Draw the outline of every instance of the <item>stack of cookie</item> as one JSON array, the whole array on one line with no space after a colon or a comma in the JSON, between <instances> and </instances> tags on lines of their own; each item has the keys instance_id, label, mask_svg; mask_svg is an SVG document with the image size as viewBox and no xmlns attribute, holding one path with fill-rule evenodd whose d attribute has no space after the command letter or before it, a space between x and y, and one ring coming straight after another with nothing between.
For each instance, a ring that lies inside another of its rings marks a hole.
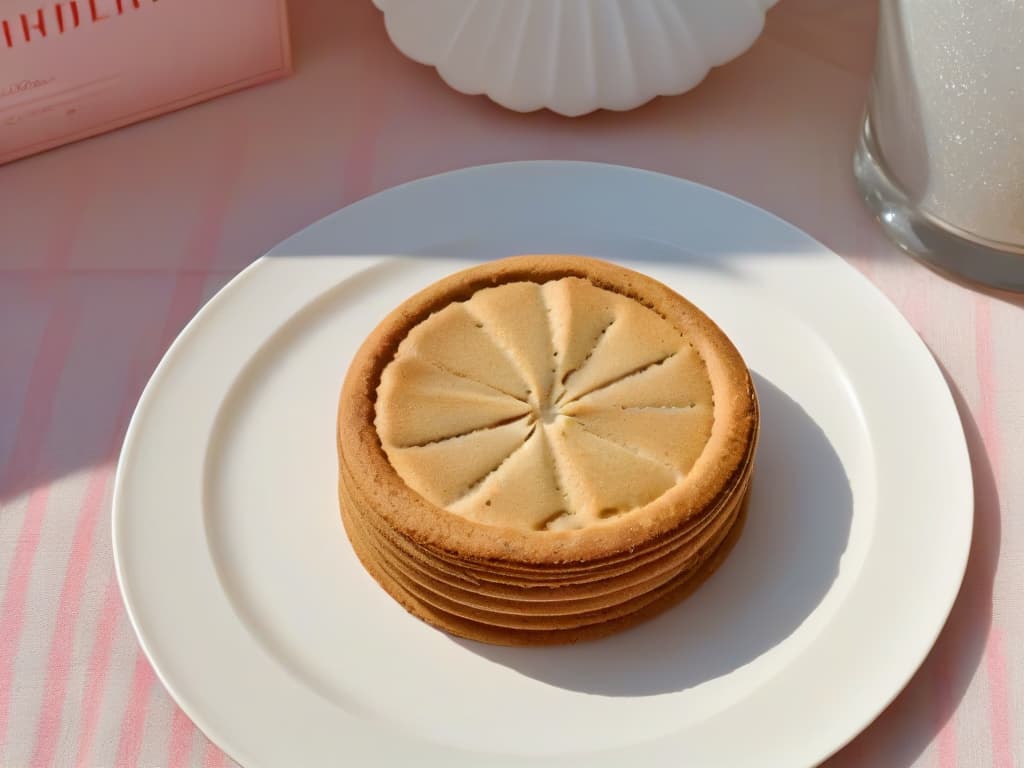
<instances>
[{"instance_id":1,"label":"stack of cookie","mask_svg":"<svg viewBox=\"0 0 1024 768\"><path fill-rule=\"evenodd\" d=\"M649 618L687 595L715 569L734 544L744 521L758 431L757 400L746 365L722 331L692 304L653 279L605 262L580 257L548 256L509 258L470 269L438 282L392 311L363 344L346 377L338 413L339 493L343 520L353 547L370 574L411 613L451 633L486 642L523 645L571 642L605 635Z\"/></svg>"}]
</instances>

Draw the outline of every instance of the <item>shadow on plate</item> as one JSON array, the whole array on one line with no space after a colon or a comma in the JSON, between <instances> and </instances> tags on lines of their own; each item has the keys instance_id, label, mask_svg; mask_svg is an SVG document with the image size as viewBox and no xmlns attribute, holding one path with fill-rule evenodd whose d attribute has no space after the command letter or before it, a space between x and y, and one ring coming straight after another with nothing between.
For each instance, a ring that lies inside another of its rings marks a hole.
<instances>
[{"instance_id":1,"label":"shadow on plate","mask_svg":"<svg viewBox=\"0 0 1024 768\"><path fill-rule=\"evenodd\" d=\"M552 648L507 648L454 639L468 650L548 684L575 691L608 696L647 696L683 690L737 670L785 640L818 606L837 576L840 559L847 546L853 511L852 493L843 465L825 434L801 406L769 381L754 374L761 405L761 434L748 523L735 549L719 571L688 600L656 618L630 630L599 641Z\"/></svg>"}]
</instances>

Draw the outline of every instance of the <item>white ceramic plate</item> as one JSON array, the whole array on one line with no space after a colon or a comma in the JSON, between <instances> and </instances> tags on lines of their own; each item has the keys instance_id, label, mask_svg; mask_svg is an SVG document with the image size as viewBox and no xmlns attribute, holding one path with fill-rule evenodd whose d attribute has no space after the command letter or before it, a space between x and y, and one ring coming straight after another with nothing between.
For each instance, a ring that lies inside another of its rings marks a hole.
<instances>
[{"instance_id":1,"label":"white ceramic plate","mask_svg":"<svg viewBox=\"0 0 1024 768\"><path fill-rule=\"evenodd\" d=\"M928 652L951 607L964 571L972 526L972 486L964 437L949 391L926 348L895 309L859 274L811 238L762 210L705 187L643 171L584 163L519 163L467 169L394 188L336 213L287 241L241 274L199 313L168 352L139 402L119 464L113 516L116 563L125 601L144 650L167 688L203 731L245 767L292 765L549 766L808 766L823 760L868 724L902 688ZM434 279L479 260L522 252L579 252L617 260L670 284L709 312L735 341L756 376L764 418L748 526L729 560L695 596L656 620L601 642L550 649L504 649L454 639L409 616L364 573L349 546L336 511L335 402L351 354L387 310Z\"/></svg>"}]
</instances>

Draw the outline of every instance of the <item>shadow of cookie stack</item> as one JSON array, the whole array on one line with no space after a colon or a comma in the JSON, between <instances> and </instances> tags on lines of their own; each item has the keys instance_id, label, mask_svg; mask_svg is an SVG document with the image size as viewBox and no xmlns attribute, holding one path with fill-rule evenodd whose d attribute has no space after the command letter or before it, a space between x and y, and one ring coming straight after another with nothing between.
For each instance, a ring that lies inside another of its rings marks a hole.
<instances>
[{"instance_id":1,"label":"shadow of cookie stack","mask_svg":"<svg viewBox=\"0 0 1024 768\"><path fill-rule=\"evenodd\" d=\"M366 340L348 371L338 411L339 494L345 529L360 560L382 587L411 613L448 632L474 640L511 645L567 643L604 636L650 617L684 598L713 572L734 545L745 517L758 430L757 400L746 365L722 331L692 304L653 279L609 263L581 257L541 256L503 259L463 271L430 286L395 309Z\"/></svg>"}]
</instances>

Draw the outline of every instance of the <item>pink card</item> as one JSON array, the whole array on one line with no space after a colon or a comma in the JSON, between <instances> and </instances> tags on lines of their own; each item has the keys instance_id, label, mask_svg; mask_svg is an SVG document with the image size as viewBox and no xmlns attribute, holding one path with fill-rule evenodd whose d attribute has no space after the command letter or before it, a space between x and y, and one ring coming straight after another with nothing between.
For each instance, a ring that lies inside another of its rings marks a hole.
<instances>
[{"instance_id":1,"label":"pink card","mask_svg":"<svg viewBox=\"0 0 1024 768\"><path fill-rule=\"evenodd\" d=\"M288 74L291 66L285 0L0 0L0 164Z\"/></svg>"}]
</instances>

